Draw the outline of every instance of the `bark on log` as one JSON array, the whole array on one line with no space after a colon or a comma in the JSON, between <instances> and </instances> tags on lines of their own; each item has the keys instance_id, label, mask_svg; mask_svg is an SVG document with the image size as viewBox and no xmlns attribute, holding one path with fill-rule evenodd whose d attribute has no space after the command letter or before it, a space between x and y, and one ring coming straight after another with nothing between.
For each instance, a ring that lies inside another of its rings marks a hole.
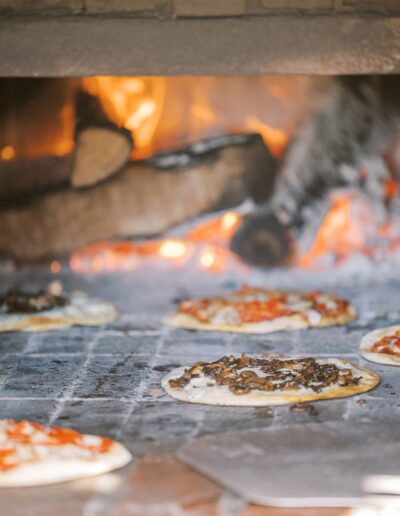
<instances>
[{"instance_id":1,"label":"bark on log","mask_svg":"<svg viewBox=\"0 0 400 516\"><path fill-rule=\"evenodd\" d=\"M80 84L75 80L39 80L37 84L28 79L23 80L0 81L0 85L4 90L4 95L0 99L0 149L11 144L17 157L11 161L0 160L0 205L22 202L29 196L51 189L58 188L69 181L77 188L87 186L103 180L118 171L129 160L133 144L130 131L116 125L105 115L97 98L78 89ZM50 155L59 145L70 142L72 147L73 129L72 116L70 128L60 114L66 106L76 115L75 130L75 150L63 156Z\"/></svg>"},{"instance_id":2,"label":"bark on log","mask_svg":"<svg viewBox=\"0 0 400 516\"><path fill-rule=\"evenodd\" d=\"M272 189L276 171L275 163L258 134L244 137L244 142L206 152L201 160L200 153L194 163L180 169L161 169L145 162L128 164L120 173L99 184L80 190L68 188L34 197L26 206L0 210L0 252L22 260L37 259L46 255L65 252L95 241L114 237L145 236L159 234L175 224L208 211L235 206L249 196L256 198L266 197Z\"/></svg>"},{"instance_id":3,"label":"bark on log","mask_svg":"<svg viewBox=\"0 0 400 516\"><path fill-rule=\"evenodd\" d=\"M0 161L0 209L25 204L33 196L69 185L73 158L72 154L62 157L54 156L50 156L28 160L22 160Z\"/></svg>"},{"instance_id":4,"label":"bark on log","mask_svg":"<svg viewBox=\"0 0 400 516\"><path fill-rule=\"evenodd\" d=\"M76 104L76 124L75 135L76 143L71 181L75 189L92 185L105 179L121 169L128 161L132 151L133 143L130 131L118 126L109 120L103 111L99 99L81 90L77 93Z\"/></svg>"}]
</instances>

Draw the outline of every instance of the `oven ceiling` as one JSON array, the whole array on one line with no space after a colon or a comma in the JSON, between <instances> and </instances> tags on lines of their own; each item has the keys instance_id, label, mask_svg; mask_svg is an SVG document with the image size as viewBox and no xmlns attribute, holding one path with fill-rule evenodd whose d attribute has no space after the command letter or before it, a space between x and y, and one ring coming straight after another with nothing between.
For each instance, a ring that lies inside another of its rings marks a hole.
<instances>
[{"instance_id":1,"label":"oven ceiling","mask_svg":"<svg viewBox=\"0 0 400 516\"><path fill-rule=\"evenodd\" d=\"M0 76L148 75L178 75L182 74L221 75L287 73L347 74L352 73L400 73L400 2L396 0L232 0L38 0L0 0Z\"/></svg>"}]
</instances>

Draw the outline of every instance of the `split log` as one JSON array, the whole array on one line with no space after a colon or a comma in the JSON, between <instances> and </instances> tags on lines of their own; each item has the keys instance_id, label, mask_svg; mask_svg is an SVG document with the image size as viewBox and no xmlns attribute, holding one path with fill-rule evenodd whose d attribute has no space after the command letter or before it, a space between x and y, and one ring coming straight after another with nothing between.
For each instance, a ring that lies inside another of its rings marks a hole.
<instances>
[{"instance_id":1,"label":"split log","mask_svg":"<svg viewBox=\"0 0 400 516\"><path fill-rule=\"evenodd\" d=\"M103 182L82 190L67 187L31 198L24 206L0 210L0 252L22 260L35 259L48 255L65 252L98 240L116 237L134 237L155 235L161 233L173 225L205 212L236 206L249 196L259 201L271 192L276 173L275 162L258 134L234 137L222 142L220 146L192 146L169 159L165 154L147 162L130 163L122 171ZM168 168L168 162L175 159L184 160L189 155L193 158L181 167Z\"/></svg>"},{"instance_id":2,"label":"split log","mask_svg":"<svg viewBox=\"0 0 400 516\"><path fill-rule=\"evenodd\" d=\"M71 182L75 188L87 187L105 179L121 169L129 160L133 146L132 137L130 131L111 122L104 112L98 98L80 90L77 94L76 103L76 121L75 136L76 144Z\"/></svg>"},{"instance_id":3,"label":"split log","mask_svg":"<svg viewBox=\"0 0 400 516\"><path fill-rule=\"evenodd\" d=\"M111 122L103 111L97 98L82 91L76 81L47 80L38 80L39 86L30 80L0 81L0 85L4 90L4 95L0 99L0 148L11 144L18 158L8 161L0 161L0 202L2 206L24 201L25 197L62 186L69 182L77 188L88 186L100 181L119 171L129 160L133 145L131 132ZM74 128L72 116L75 112L75 150L64 156L50 155L61 144L70 142L72 148ZM65 126L60 113L66 107L70 107L71 115L71 127Z\"/></svg>"}]
</instances>

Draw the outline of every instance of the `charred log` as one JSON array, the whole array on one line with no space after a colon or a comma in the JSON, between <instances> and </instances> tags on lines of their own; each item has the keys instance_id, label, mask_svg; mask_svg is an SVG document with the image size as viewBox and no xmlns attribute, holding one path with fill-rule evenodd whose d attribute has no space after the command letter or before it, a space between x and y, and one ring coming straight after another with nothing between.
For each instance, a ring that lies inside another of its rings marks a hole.
<instances>
[{"instance_id":1,"label":"charred log","mask_svg":"<svg viewBox=\"0 0 400 516\"><path fill-rule=\"evenodd\" d=\"M285 157L273 197L244 222L232 240L231 249L250 263L262 266L278 265L288 259L292 249L288 236L292 229L300 231L304 223L304 208L309 207L325 196L333 188L344 186L356 186L380 203L384 202L386 181L391 178L390 169L383 158L383 152L395 139L400 129L400 76L395 76L381 77L344 77L336 80L321 105L300 128Z\"/></svg>"},{"instance_id":2,"label":"charred log","mask_svg":"<svg viewBox=\"0 0 400 516\"><path fill-rule=\"evenodd\" d=\"M71 154L63 157L53 156L31 159L22 159L7 161L0 161L0 209L15 208L25 204L34 196L58 190L69 185L73 158Z\"/></svg>"},{"instance_id":3,"label":"charred log","mask_svg":"<svg viewBox=\"0 0 400 516\"><path fill-rule=\"evenodd\" d=\"M0 210L0 252L14 256L22 260L39 258L46 255L68 251L88 243L117 236L149 236L163 232L172 225L206 212L236 206L248 196L259 200L267 198L272 190L276 172L275 162L259 135L248 135L221 141L219 147L205 144L203 154L198 150L194 151L192 146L177 154L184 155L196 154L194 159L179 169L166 167L160 168L161 162L165 164L166 156L158 157L149 162L130 163L119 173L98 184L79 190L70 186L28 198L23 206Z\"/></svg>"}]
</instances>

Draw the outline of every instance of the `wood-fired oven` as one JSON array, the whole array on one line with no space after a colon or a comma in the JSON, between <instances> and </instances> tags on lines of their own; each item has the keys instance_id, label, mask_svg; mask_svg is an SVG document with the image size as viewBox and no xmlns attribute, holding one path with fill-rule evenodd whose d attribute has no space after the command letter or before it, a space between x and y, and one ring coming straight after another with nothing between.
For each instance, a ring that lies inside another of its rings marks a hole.
<instances>
[{"instance_id":1,"label":"wood-fired oven","mask_svg":"<svg viewBox=\"0 0 400 516\"><path fill-rule=\"evenodd\" d=\"M106 435L124 442L134 455L133 465L105 478L42 488L0 490L0 513L9 514L145 514L275 514L273 509L258 507L251 472L232 480L229 474L217 484L207 465L194 472L190 445L197 437L233 432L232 443L244 435L250 455L260 434L285 435L281 464L301 460L301 438L291 439L290 432L325 431L320 450L330 448L342 453L347 444L332 436L360 427L358 439L367 438L376 424L398 450L400 378L396 367L373 364L382 381L378 387L360 398L321 401L309 409L196 406L170 400L160 388L161 376L178 365L235 354L339 357L363 364L358 352L359 341L368 330L400 323L398 266L400 255L400 1L389 0L0 0L0 295L12 287L33 292L51 285L66 291L80 290L115 302L121 317L110 325L34 333L0 333L0 417L31 420ZM331 290L353 301L359 318L348 326L258 335L192 332L163 326L163 319L183 299L228 291L243 284L290 290ZM321 505L343 507L359 504L364 493L327 500L308 488L294 506ZM360 457L353 433L348 453L357 464ZM277 505L293 505L289 495L275 500ZM193 445L224 448L217 440ZM324 509L307 509L303 514L326 514ZM345 459L331 467L338 477ZM373 453L380 454L379 443L373 442Z\"/></svg>"}]
</instances>

